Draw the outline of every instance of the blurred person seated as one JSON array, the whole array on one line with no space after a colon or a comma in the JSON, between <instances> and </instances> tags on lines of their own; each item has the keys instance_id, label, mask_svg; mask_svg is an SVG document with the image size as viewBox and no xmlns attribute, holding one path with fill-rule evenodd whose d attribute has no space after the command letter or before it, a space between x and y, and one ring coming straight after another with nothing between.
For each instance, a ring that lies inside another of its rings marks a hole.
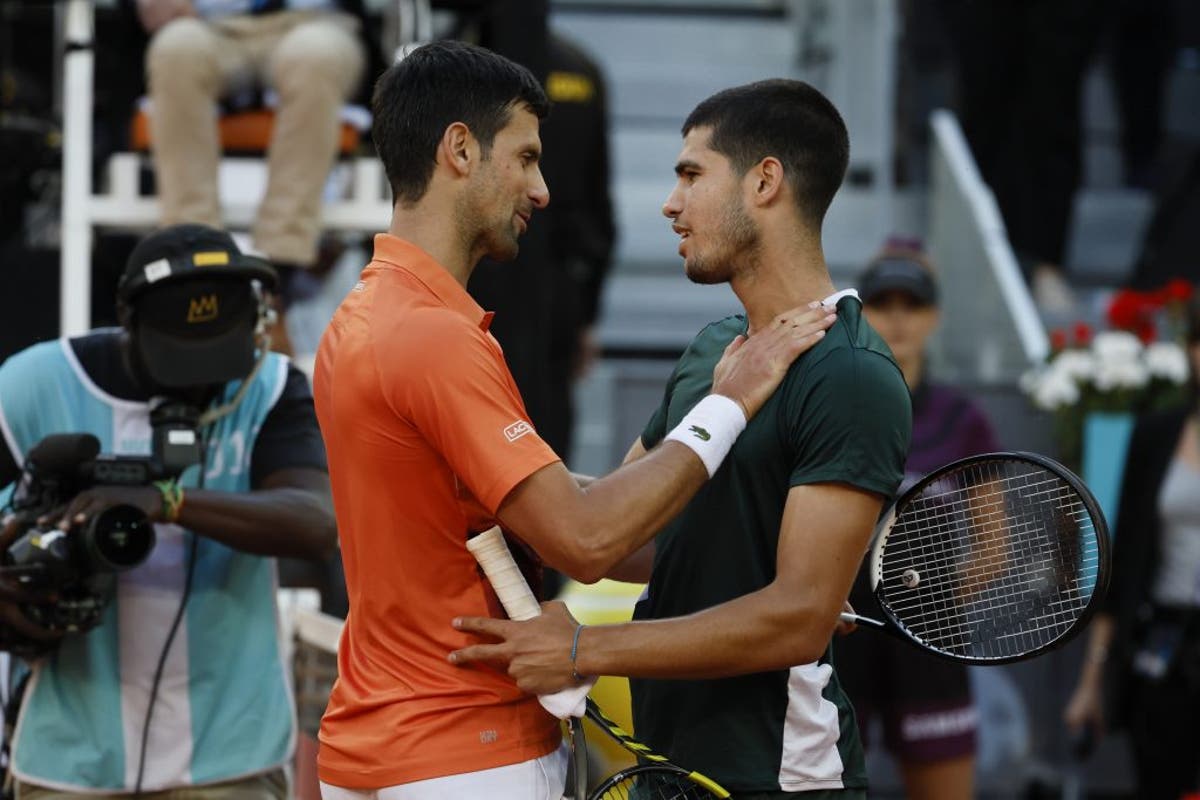
<instances>
[{"instance_id":1,"label":"blurred person seated","mask_svg":"<svg viewBox=\"0 0 1200 800\"><path fill-rule=\"evenodd\" d=\"M0 364L1 502L9 509L0 532L0 648L27 659L29 674L12 744L10 767L18 798L160 796L184 787L191 798L286 798L296 723L283 645L277 635L275 556L327 557L337 546L325 455L306 378L266 344L270 313L263 295L276 281L269 263L240 253L229 234L202 226L182 225L159 230L140 241L130 255L116 295L121 326L31 346Z\"/></svg>"},{"instance_id":2,"label":"blurred person seated","mask_svg":"<svg viewBox=\"0 0 1200 800\"><path fill-rule=\"evenodd\" d=\"M280 275L282 307L313 289L308 270L317 264L322 191L338 150L341 106L358 91L368 55L358 35L363 0L136 0L140 19L151 38L145 59L151 109L151 139L163 224L194 223L220 227L217 177L220 148L215 118L218 101L235 94L267 90L279 98L268 150L268 182L252 232L254 249L272 261ZM283 324L277 334L286 336Z\"/></svg>"},{"instance_id":3,"label":"blurred person seated","mask_svg":"<svg viewBox=\"0 0 1200 800\"><path fill-rule=\"evenodd\" d=\"M1138 419L1127 450L1114 536L1113 571L1101 611L1093 618L1077 684L1063 715L1066 723L1083 746L1092 743L1108 729L1127 729L1135 765L1138 799L1174 800L1200 791L1200 653L1200 393L1196 377L1200 374L1200 301L1194 296L1187 310L1187 343L1192 392L1189 403L1177 408L1146 413Z\"/></svg>"},{"instance_id":4,"label":"blurred person seated","mask_svg":"<svg viewBox=\"0 0 1200 800\"><path fill-rule=\"evenodd\" d=\"M839 639L834 646L838 675L855 708L865 746L870 722L878 717L882 724L884 745L896 760L909 800L966 800L972 797L976 746L977 717L966 666L931 656L887 636L855 635ZM959 389L935 382L929 374L925 348L939 321L939 292L933 269L917 243L894 240L886 244L856 282L867 321L887 342L912 394L913 430L901 494L932 470L961 458L998 449L991 424L974 402ZM863 567L850 594L850 603L860 614L882 618Z\"/></svg>"}]
</instances>

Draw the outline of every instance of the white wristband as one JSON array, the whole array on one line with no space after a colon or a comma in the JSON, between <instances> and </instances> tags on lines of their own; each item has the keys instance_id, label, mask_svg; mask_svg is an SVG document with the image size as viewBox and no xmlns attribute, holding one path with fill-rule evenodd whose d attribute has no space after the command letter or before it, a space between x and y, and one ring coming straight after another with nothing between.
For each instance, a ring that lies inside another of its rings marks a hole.
<instances>
[{"instance_id":1,"label":"white wristband","mask_svg":"<svg viewBox=\"0 0 1200 800\"><path fill-rule=\"evenodd\" d=\"M665 438L682 443L696 453L703 461L710 478L714 475L737 438L747 425L745 414L740 405L724 395L710 394L697 403Z\"/></svg>"}]
</instances>

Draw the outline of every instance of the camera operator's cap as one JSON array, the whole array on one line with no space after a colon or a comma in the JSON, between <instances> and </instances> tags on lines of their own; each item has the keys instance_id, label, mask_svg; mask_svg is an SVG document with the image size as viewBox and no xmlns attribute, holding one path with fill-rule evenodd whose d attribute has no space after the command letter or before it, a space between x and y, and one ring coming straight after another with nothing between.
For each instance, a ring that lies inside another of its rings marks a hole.
<instances>
[{"instance_id":1,"label":"camera operator's cap","mask_svg":"<svg viewBox=\"0 0 1200 800\"><path fill-rule=\"evenodd\" d=\"M164 228L150 234L138 242L130 254L118 286L118 299L127 303L147 288L167 282L194 277L201 272L207 277L228 276L246 280L259 280L267 288L274 288L278 281L277 273L267 261L242 253L231 235L224 231L197 224L183 224Z\"/></svg>"},{"instance_id":2,"label":"camera operator's cap","mask_svg":"<svg viewBox=\"0 0 1200 800\"><path fill-rule=\"evenodd\" d=\"M267 262L241 253L228 233L198 225L181 225L163 229L143 239L133 250L118 289L118 298L132 309L131 331L137 352L151 377L166 388L218 385L248 375L256 359L255 331L259 323L260 303L251 281L274 287L277 275Z\"/></svg>"},{"instance_id":3,"label":"camera operator's cap","mask_svg":"<svg viewBox=\"0 0 1200 800\"><path fill-rule=\"evenodd\" d=\"M901 255L885 255L872 262L860 277L857 287L862 302L867 305L889 292L902 292L911 296L921 305L936 305L938 301L938 287L930 269L914 258Z\"/></svg>"}]
</instances>

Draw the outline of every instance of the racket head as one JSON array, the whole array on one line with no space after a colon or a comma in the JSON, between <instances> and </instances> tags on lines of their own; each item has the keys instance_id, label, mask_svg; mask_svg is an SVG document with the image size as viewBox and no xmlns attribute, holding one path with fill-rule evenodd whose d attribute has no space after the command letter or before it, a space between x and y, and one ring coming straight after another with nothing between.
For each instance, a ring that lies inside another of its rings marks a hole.
<instances>
[{"instance_id":1,"label":"racket head","mask_svg":"<svg viewBox=\"0 0 1200 800\"><path fill-rule=\"evenodd\" d=\"M603 781L589 796L589 800L710 800L730 797L729 793L705 778L669 763L639 764L619 771Z\"/></svg>"},{"instance_id":2,"label":"racket head","mask_svg":"<svg viewBox=\"0 0 1200 800\"><path fill-rule=\"evenodd\" d=\"M1028 658L1067 643L1090 620L1107 590L1111 566L1107 525L1097 502L1080 479L1057 461L1035 453L1003 452L966 457L932 472L903 494L883 517L868 557L871 584L882 611L893 626L923 648L945 658L971 664L1001 664Z\"/></svg>"}]
</instances>

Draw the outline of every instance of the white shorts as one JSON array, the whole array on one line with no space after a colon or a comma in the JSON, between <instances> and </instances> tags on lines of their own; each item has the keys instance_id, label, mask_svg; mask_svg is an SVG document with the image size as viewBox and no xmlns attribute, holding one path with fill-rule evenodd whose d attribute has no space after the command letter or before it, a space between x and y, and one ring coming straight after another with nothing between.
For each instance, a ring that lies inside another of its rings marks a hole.
<instances>
[{"instance_id":1,"label":"white shorts","mask_svg":"<svg viewBox=\"0 0 1200 800\"><path fill-rule=\"evenodd\" d=\"M511 765L429 779L373 790L352 790L320 783L322 800L467 800L473 798L485 798L489 800L561 800L564 794L569 756L568 745L564 742L557 750L543 757Z\"/></svg>"}]
</instances>

